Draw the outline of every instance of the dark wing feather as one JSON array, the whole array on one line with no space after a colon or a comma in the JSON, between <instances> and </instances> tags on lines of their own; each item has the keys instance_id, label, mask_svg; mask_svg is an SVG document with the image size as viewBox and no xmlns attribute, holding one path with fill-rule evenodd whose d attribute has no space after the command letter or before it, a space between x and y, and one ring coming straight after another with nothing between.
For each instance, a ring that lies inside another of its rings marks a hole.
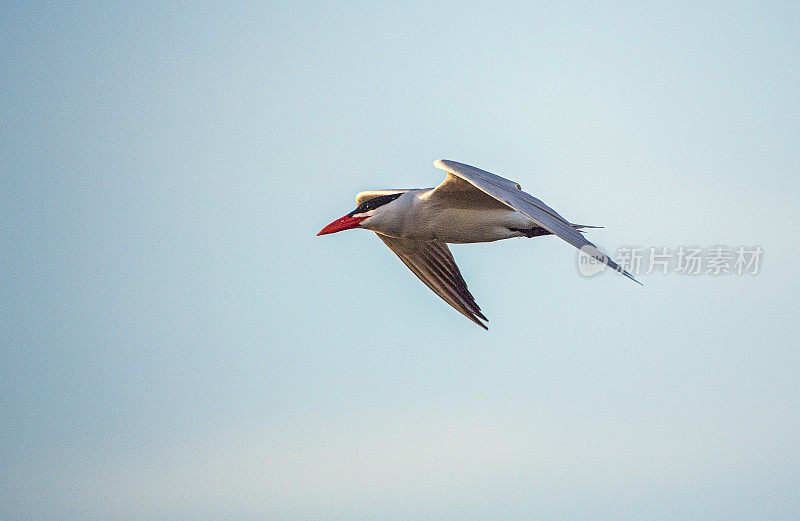
<instances>
[{"instance_id":1,"label":"dark wing feather","mask_svg":"<svg viewBox=\"0 0 800 521\"><path fill-rule=\"evenodd\" d=\"M484 329L489 329L481 320L488 321L471 295L447 245L439 242L428 242L390 237L376 232L379 237L402 261L417 277L446 302Z\"/></svg>"}]
</instances>

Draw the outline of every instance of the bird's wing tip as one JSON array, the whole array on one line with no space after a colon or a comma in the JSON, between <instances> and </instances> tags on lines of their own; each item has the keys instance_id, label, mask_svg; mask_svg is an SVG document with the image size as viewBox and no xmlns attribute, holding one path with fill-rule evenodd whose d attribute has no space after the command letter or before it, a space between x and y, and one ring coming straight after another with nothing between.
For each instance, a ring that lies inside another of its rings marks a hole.
<instances>
[{"instance_id":1,"label":"bird's wing tip","mask_svg":"<svg viewBox=\"0 0 800 521\"><path fill-rule=\"evenodd\" d=\"M628 278L639 285L643 287L643 283L642 283L636 279L629 273L626 271L621 272Z\"/></svg>"}]
</instances>

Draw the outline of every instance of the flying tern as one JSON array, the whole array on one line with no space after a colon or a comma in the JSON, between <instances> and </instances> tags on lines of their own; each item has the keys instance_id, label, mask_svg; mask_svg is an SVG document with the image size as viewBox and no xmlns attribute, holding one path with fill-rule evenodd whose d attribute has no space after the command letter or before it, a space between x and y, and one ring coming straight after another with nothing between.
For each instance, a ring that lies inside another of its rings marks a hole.
<instances>
[{"instance_id":1,"label":"flying tern","mask_svg":"<svg viewBox=\"0 0 800 521\"><path fill-rule=\"evenodd\" d=\"M446 302L484 329L489 329L482 321L488 321L471 295L446 243L465 243L488 242L515 237L535 237L553 234L580 249L588 255L638 283L631 275L584 237L580 229L594 226L572 224L542 201L523 191L518 183L466 164L441 159L434 162L434 166L448 173L446 179L436 188L362 191L355 196L358 205L355 210L325 226L317 235L323 235L354 228L373 230L377 235L421 281Z\"/></svg>"}]
</instances>

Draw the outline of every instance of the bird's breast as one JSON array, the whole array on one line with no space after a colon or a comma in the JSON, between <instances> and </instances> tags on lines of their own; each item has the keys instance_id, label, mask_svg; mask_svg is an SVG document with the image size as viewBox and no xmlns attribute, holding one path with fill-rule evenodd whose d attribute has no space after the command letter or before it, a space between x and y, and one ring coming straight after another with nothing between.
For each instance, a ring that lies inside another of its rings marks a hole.
<instances>
[{"instance_id":1,"label":"bird's breast","mask_svg":"<svg viewBox=\"0 0 800 521\"><path fill-rule=\"evenodd\" d=\"M535 225L530 219L511 209L489 209L455 208L444 207L418 213L419 221L409 228L408 232L419 236L413 238L454 243L488 242L520 236L519 232L510 230L510 228L528 228Z\"/></svg>"}]
</instances>

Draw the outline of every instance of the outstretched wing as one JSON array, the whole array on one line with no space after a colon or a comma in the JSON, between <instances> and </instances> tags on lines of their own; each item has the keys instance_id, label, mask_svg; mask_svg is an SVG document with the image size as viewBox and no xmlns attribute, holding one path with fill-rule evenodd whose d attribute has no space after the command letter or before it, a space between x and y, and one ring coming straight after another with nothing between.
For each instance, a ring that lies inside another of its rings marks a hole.
<instances>
[{"instance_id":1,"label":"outstretched wing","mask_svg":"<svg viewBox=\"0 0 800 521\"><path fill-rule=\"evenodd\" d=\"M438 193L446 197L454 192L475 189L479 190L529 218L545 229L615 270L638 283L631 275L589 241L565 219L542 201L523 191L519 184L486 171L461 163L442 159L434 161L434 166L448 173L446 180L435 189L430 197L436 197Z\"/></svg>"},{"instance_id":2,"label":"outstretched wing","mask_svg":"<svg viewBox=\"0 0 800 521\"><path fill-rule=\"evenodd\" d=\"M489 329L480 319L488 321L471 295L446 243L436 242L428 242L390 237L376 232L379 238L392 250L413 273L434 292L449 304L484 329Z\"/></svg>"}]
</instances>

